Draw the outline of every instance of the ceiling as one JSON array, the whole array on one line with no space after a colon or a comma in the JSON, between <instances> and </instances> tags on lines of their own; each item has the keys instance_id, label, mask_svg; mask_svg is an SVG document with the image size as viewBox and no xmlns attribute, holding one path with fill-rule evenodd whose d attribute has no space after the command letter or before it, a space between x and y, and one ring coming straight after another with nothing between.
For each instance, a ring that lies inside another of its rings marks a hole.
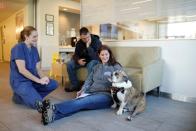
<instances>
[{"instance_id":1,"label":"ceiling","mask_svg":"<svg viewBox=\"0 0 196 131\"><path fill-rule=\"evenodd\" d=\"M60 6L59 9L61 11L63 11L76 14L80 14L80 9L72 8L69 6ZM80 0L70 0L77 3L78 4L80 4Z\"/></svg>"},{"instance_id":2,"label":"ceiling","mask_svg":"<svg viewBox=\"0 0 196 131\"><path fill-rule=\"evenodd\" d=\"M191 21L196 20L196 0L98 0L100 1L94 0L83 0L82 2L82 6L83 22L87 24L89 23L93 23L114 22L118 22L122 21L127 22L137 20L159 21L162 22L172 22ZM29 0L0 0L0 22L12 15L14 13L22 8L27 4ZM75 10L69 9L68 12L76 13L80 13L80 11L79 10ZM81 0L73 0L71 1L77 2L81 2ZM60 10L63 10L63 7L60 7ZM90 20L91 21L86 21L86 20Z\"/></svg>"},{"instance_id":3,"label":"ceiling","mask_svg":"<svg viewBox=\"0 0 196 131\"><path fill-rule=\"evenodd\" d=\"M94 0L83 0L82 3L82 7L80 8L84 9L81 11L82 15L82 23L84 23L84 25L88 25L104 23L109 22L107 23L120 22L126 22L143 20L154 21L167 21L172 22L189 21L196 20L196 0L98 0L100 1Z\"/></svg>"},{"instance_id":4,"label":"ceiling","mask_svg":"<svg viewBox=\"0 0 196 131\"><path fill-rule=\"evenodd\" d=\"M61 7L60 5L59 10L62 11L68 12L76 14L80 14L80 10L78 9L76 9L68 7Z\"/></svg>"},{"instance_id":5,"label":"ceiling","mask_svg":"<svg viewBox=\"0 0 196 131\"><path fill-rule=\"evenodd\" d=\"M10 16L17 11L24 7L28 2L28 0L0 0L0 22L1 22Z\"/></svg>"}]
</instances>

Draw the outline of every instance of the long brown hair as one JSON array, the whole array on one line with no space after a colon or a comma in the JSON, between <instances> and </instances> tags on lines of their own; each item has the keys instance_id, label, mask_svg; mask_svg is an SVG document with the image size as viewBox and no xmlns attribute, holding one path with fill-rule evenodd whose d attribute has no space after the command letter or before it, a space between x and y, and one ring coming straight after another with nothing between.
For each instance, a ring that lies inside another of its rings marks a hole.
<instances>
[{"instance_id":1,"label":"long brown hair","mask_svg":"<svg viewBox=\"0 0 196 131\"><path fill-rule=\"evenodd\" d=\"M28 36L30 35L32 31L36 31L36 27L35 29L33 26L28 26L24 27L24 29L20 32L20 36L18 40L18 42L24 42L25 40L25 35Z\"/></svg>"},{"instance_id":2,"label":"long brown hair","mask_svg":"<svg viewBox=\"0 0 196 131\"><path fill-rule=\"evenodd\" d=\"M108 47L109 46L103 45L99 48L98 53L100 56L101 51L106 50L109 52L110 56L109 55L108 65L110 65L114 66L115 64L119 64L120 66L120 63L116 61L115 57L114 57L112 52L110 48ZM100 61L101 61L101 60L100 59Z\"/></svg>"}]
</instances>

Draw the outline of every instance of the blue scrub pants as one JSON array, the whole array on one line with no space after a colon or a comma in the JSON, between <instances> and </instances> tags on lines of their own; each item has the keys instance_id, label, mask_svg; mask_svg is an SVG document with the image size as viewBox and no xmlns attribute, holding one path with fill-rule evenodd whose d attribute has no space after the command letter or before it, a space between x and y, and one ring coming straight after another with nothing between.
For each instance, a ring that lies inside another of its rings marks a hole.
<instances>
[{"instance_id":1,"label":"blue scrub pants","mask_svg":"<svg viewBox=\"0 0 196 131\"><path fill-rule=\"evenodd\" d=\"M30 81L21 82L12 84L12 85L14 92L13 98L14 102L18 104L22 104L34 109L36 108L35 103L37 100L42 101L45 96L47 96L47 95L58 87L58 83L54 80L50 79L50 81L48 85L43 85Z\"/></svg>"},{"instance_id":2,"label":"blue scrub pants","mask_svg":"<svg viewBox=\"0 0 196 131\"><path fill-rule=\"evenodd\" d=\"M109 108L113 103L112 97L108 94L100 93L96 93L98 94L93 94L88 96L76 99L68 100L58 104L55 104L55 110L54 112L55 120L61 119L61 118L72 115L73 114L82 110L93 110L98 109Z\"/></svg>"}]
</instances>

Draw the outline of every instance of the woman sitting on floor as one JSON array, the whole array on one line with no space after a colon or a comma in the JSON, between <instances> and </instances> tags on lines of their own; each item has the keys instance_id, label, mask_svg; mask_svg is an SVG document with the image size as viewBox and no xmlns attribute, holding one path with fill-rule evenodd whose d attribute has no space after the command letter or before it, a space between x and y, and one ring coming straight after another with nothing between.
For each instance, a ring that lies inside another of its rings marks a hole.
<instances>
[{"instance_id":1,"label":"woman sitting on floor","mask_svg":"<svg viewBox=\"0 0 196 131\"><path fill-rule=\"evenodd\" d=\"M42 101L44 97L48 95L51 92L58 87L57 81L50 79L42 73L40 64L40 60L37 48L36 47L38 36L37 32L35 28L31 26L26 26L21 32L20 34L19 43L14 46L11 51L10 68L10 84L12 88L13 92L13 95L12 100L16 103L25 105L31 108L36 108L35 102L38 101Z\"/></svg>"},{"instance_id":2,"label":"woman sitting on floor","mask_svg":"<svg viewBox=\"0 0 196 131\"><path fill-rule=\"evenodd\" d=\"M50 100L46 100L43 102L37 102L37 105L39 109L43 109L38 112L42 113L42 121L44 125L46 125L54 121L73 114L82 110L90 110L108 108L113 104L112 98L110 92L111 82L108 81L108 76L111 76L111 73L122 68L120 64L115 60L111 51L107 46L103 45L99 50L98 52L100 60L101 63L95 66L82 87L82 89L78 92L77 93L77 99L67 100L58 104L51 104Z\"/></svg>"}]
</instances>

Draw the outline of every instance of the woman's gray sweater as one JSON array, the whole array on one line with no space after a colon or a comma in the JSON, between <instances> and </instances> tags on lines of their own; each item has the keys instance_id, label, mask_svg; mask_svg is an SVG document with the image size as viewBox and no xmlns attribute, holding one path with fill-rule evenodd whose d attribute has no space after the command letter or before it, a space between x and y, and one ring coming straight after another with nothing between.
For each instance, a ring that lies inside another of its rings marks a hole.
<instances>
[{"instance_id":1,"label":"woman's gray sweater","mask_svg":"<svg viewBox=\"0 0 196 131\"><path fill-rule=\"evenodd\" d=\"M113 72L117 70L121 70L123 68L118 64L116 64L113 66L106 64L99 64L95 66L92 71L89 75L87 79L86 79L84 84L82 88L82 90L86 93L87 93L106 92L104 93L109 92L110 92L110 88L112 84L109 80L108 82L108 77L110 77Z\"/></svg>"}]
</instances>

